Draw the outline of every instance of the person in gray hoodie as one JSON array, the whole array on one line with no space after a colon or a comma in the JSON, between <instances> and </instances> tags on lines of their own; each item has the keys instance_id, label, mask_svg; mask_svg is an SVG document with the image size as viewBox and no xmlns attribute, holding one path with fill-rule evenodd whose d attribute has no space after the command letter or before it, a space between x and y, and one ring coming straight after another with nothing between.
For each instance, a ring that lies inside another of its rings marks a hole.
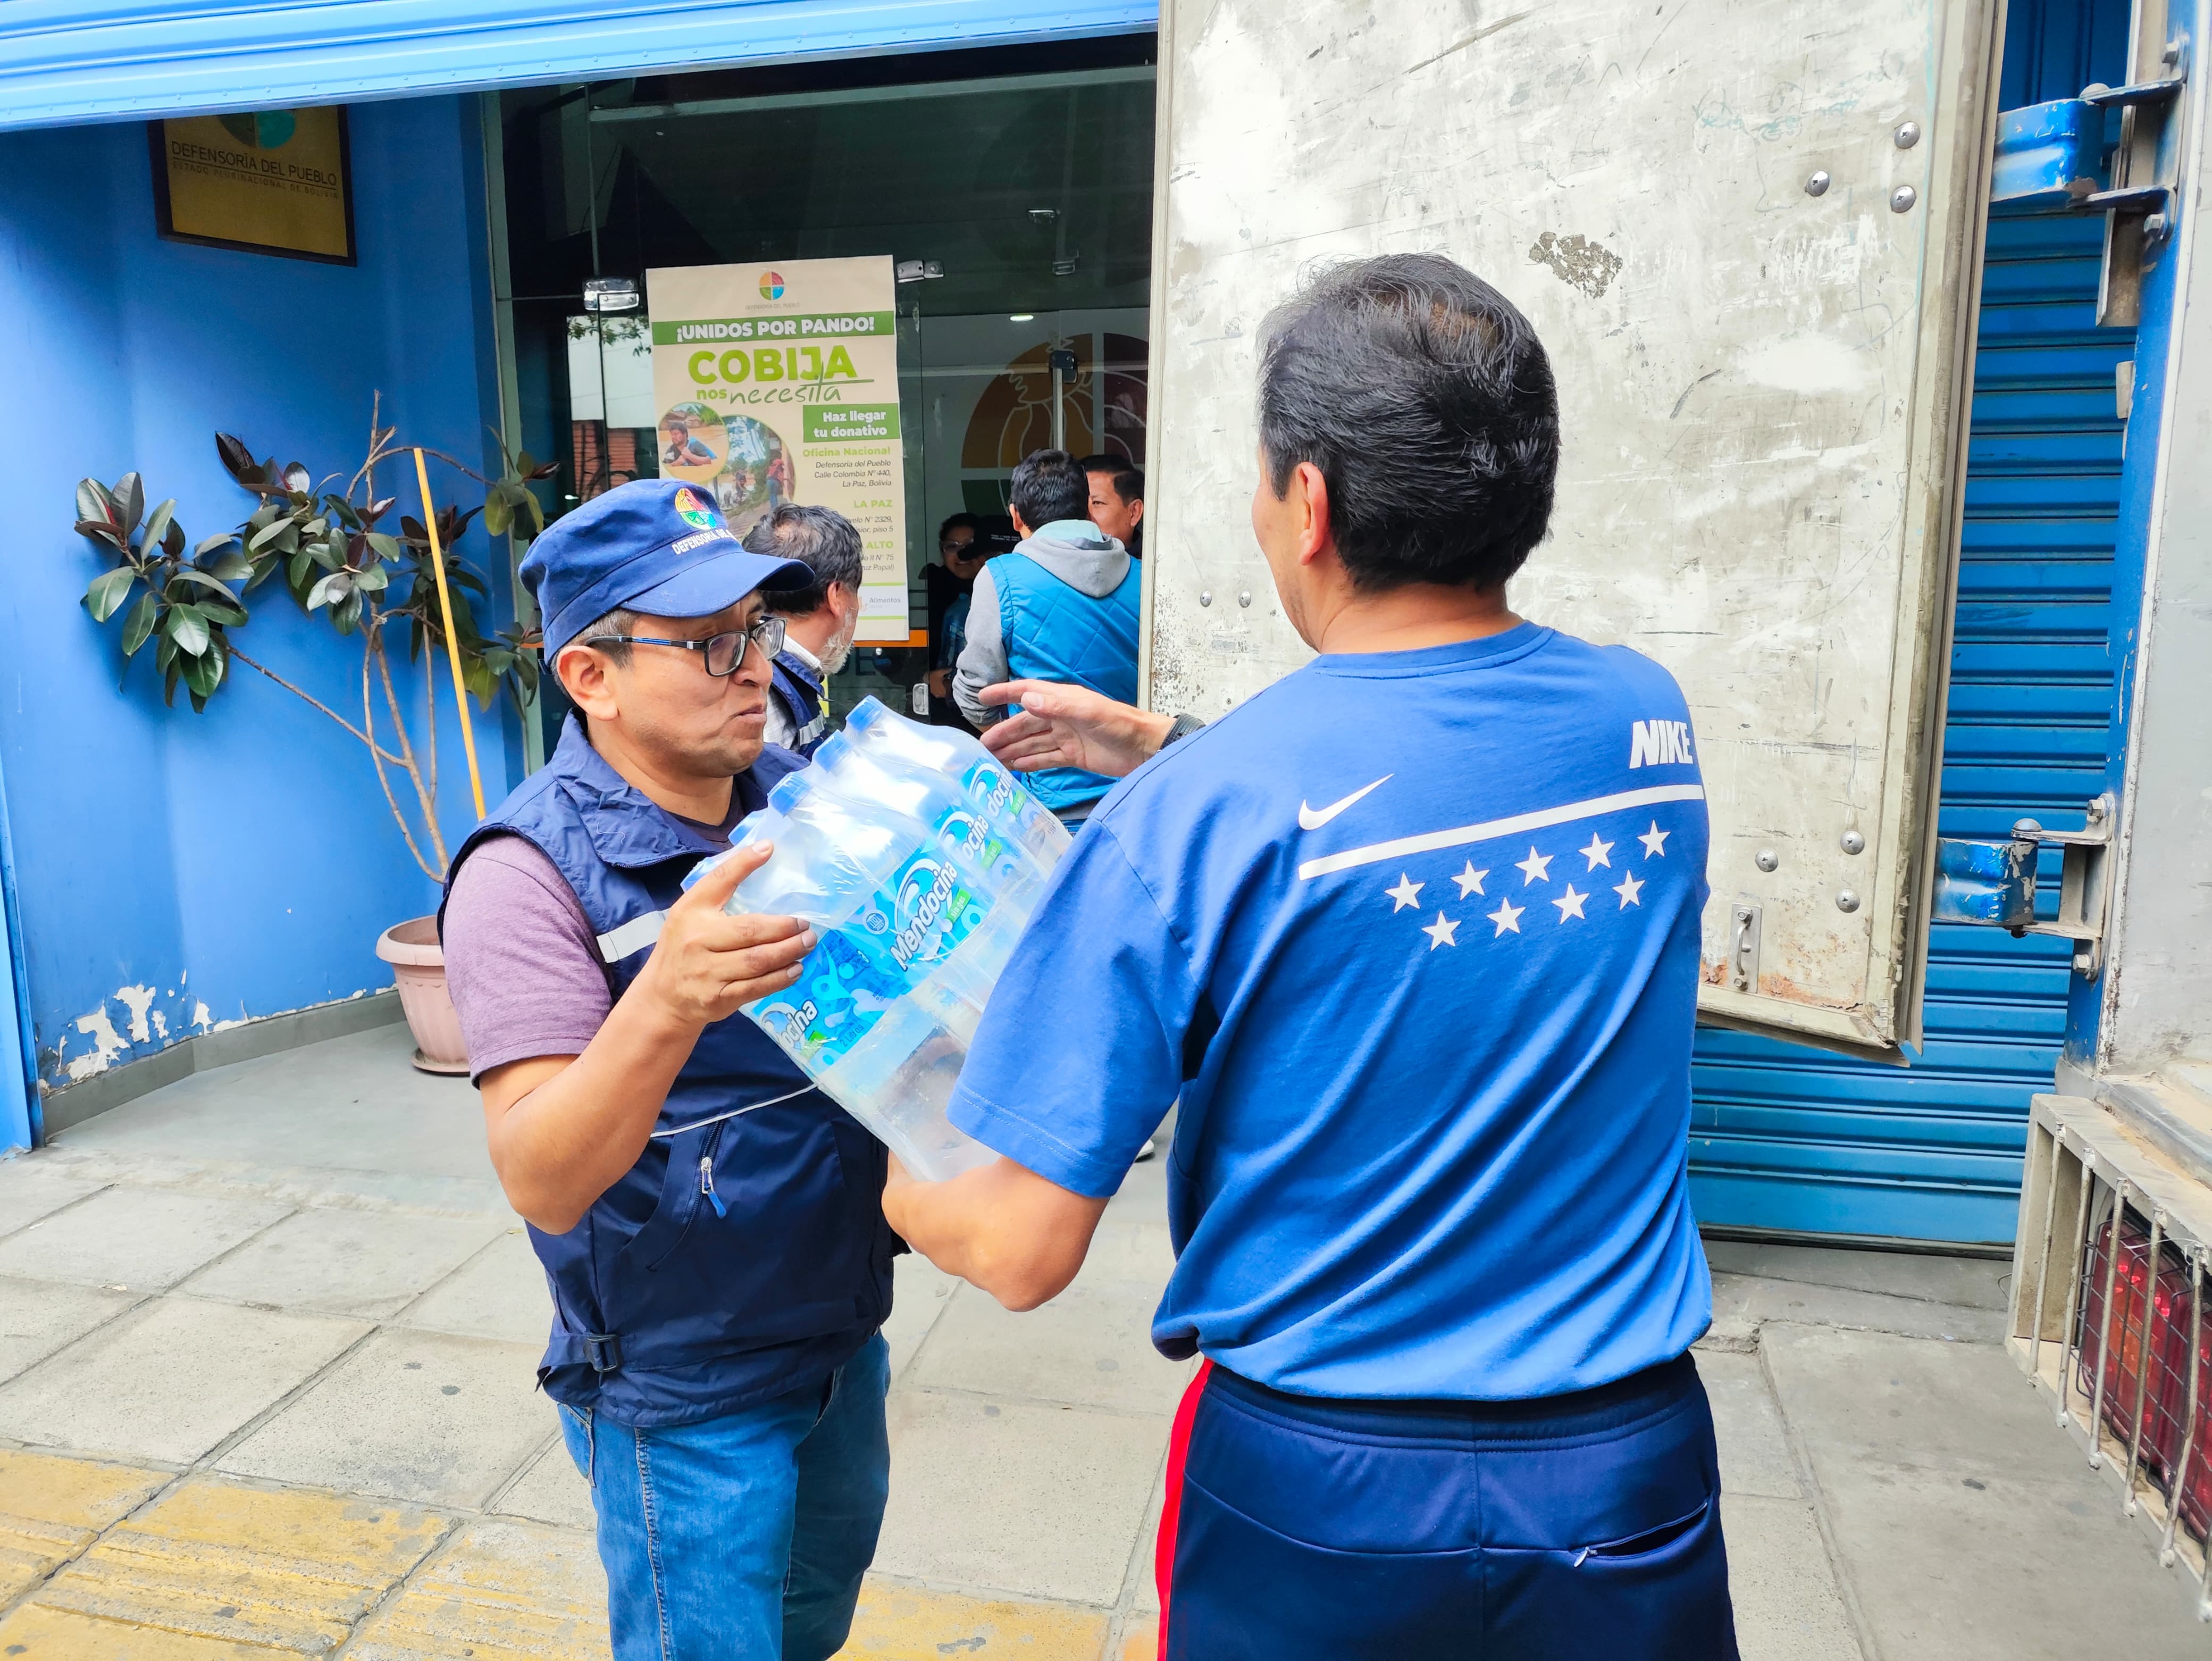
<instances>
[{"instance_id":1,"label":"person in gray hoodie","mask_svg":"<svg viewBox=\"0 0 2212 1661\"><path fill-rule=\"evenodd\" d=\"M1136 698L1140 572L1125 547L1088 519L1089 479L1081 465L1064 451L1048 448L1027 457L1012 474L1010 508L1019 544L977 575L953 688L955 701L978 729L1020 712L1018 705L996 707L981 701L982 689L1011 680L1039 680L1080 685L1127 704ZM1069 766L1031 772L1028 783L1042 801L1070 825L1081 822L1115 782L1104 775Z\"/></svg>"}]
</instances>

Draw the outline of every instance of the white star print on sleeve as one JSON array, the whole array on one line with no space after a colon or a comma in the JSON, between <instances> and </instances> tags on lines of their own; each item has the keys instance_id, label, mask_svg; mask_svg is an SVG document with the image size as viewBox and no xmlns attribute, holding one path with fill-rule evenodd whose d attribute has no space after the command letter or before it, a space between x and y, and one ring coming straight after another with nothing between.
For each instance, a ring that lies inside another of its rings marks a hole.
<instances>
[{"instance_id":1,"label":"white star print on sleeve","mask_svg":"<svg viewBox=\"0 0 2212 1661\"><path fill-rule=\"evenodd\" d=\"M1456 946L1455 936L1458 923L1448 918L1439 910L1434 923L1423 928L1419 932L1430 937L1431 952L1443 946Z\"/></svg>"},{"instance_id":2,"label":"white star print on sleeve","mask_svg":"<svg viewBox=\"0 0 2212 1661\"><path fill-rule=\"evenodd\" d=\"M1501 897L1500 906L1495 910L1485 916L1496 925L1493 939L1507 932L1521 933L1519 920L1525 909L1514 906L1510 899Z\"/></svg>"},{"instance_id":3,"label":"white star print on sleeve","mask_svg":"<svg viewBox=\"0 0 2212 1661\"><path fill-rule=\"evenodd\" d=\"M1470 859L1462 871L1451 879L1458 886L1460 898L1484 894L1483 880L1489 873L1487 869L1479 870L1473 867Z\"/></svg>"},{"instance_id":4,"label":"white star print on sleeve","mask_svg":"<svg viewBox=\"0 0 2212 1661\"><path fill-rule=\"evenodd\" d=\"M1644 846L1646 851L1644 857L1663 856L1664 843L1672 833L1660 830L1654 819L1649 830L1637 838Z\"/></svg>"},{"instance_id":5,"label":"white star print on sleeve","mask_svg":"<svg viewBox=\"0 0 2212 1661\"><path fill-rule=\"evenodd\" d=\"M1412 882L1408 875L1401 872L1398 885L1384 890L1385 893L1394 900L1393 913L1416 905L1420 890L1426 885Z\"/></svg>"},{"instance_id":6,"label":"white star print on sleeve","mask_svg":"<svg viewBox=\"0 0 2212 1661\"><path fill-rule=\"evenodd\" d=\"M1532 845L1528 859L1516 863L1516 867L1524 872L1524 887L1538 880L1548 880L1548 867L1552 856L1540 855Z\"/></svg>"},{"instance_id":7,"label":"white star print on sleeve","mask_svg":"<svg viewBox=\"0 0 2212 1661\"><path fill-rule=\"evenodd\" d=\"M1614 845L1612 842L1601 840L1594 830L1589 843L1578 850L1588 861L1588 869L1593 870L1601 866L1609 867L1609 850Z\"/></svg>"},{"instance_id":8,"label":"white star print on sleeve","mask_svg":"<svg viewBox=\"0 0 2212 1661\"><path fill-rule=\"evenodd\" d=\"M1621 883L1614 885L1612 890L1620 896L1620 909L1624 910L1632 905L1640 906L1640 890L1644 882L1632 876L1626 876Z\"/></svg>"},{"instance_id":9,"label":"white star print on sleeve","mask_svg":"<svg viewBox=\"0 0 2212 1661\"><path fill-rule=\"evenodd\" d=\"M1560 909L1562 922L1571 916L1586 920L1582 908L1584 901L1589 897L1585 893L1578 892L1570 882L1562 897L1549 902Z\"/></svg>"}]
</instances>

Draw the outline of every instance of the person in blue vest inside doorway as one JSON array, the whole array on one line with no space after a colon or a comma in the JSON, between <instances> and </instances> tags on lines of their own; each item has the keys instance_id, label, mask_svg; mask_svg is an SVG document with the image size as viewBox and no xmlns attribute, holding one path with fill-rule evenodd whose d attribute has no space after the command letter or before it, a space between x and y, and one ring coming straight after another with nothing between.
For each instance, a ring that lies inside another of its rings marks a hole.
<instances>
[{"instance_id":1,"label":"person in blue vest inside doorway","mask_svg":"<svg viewBox=\"0 0 2212 1661\"><path fill-rule=\"evenodd\" d=\"M1060 449L1034 453L1016 466L1010 487L1010 513L1020 540L1012 551L995 559L976 576L952 691L960 709L979 730L1015 712L980 701L982 689L1014 679L1074 684L1125 703L1136 697L1140 568L1126 548L1090 520L1091 479L1079 462ZM1071 826L1084 820L1115 781L1079 768L1059 767L1031 773L1027 782L1041 800Z\"/></svg>"},{"instance_id":2,"label":"person in blue vest inside doorway","mask_svg":"<svg viewBox=\"0 0 2212 1661\"><path fill-rule=\"evenodd\" d=\"M769 850L745 850L683 892L679 883L802 759L763 740L772 666L787 628L766 602L817 582L807 564L742 547L707 494L672 480L647 480L609 490L556 522L532 547L521 569L544 619L544 656L574 706L553 756L488 818L456 854L440 919L449 977L485 1111L492 1163L547 1272L556 1321L538 1378L556 1405L567 1450L591 1486L617 1661L823 1661L844 1644L888 1494L885 1342L896 1240L881 1215L884 1150L805 1078L739 1007L793 983L814 934L794 918L726 916L720 907Z\"/></svg>"},{"instance_id":3,"label":"person in blue vest inside doorway","mask_svg":"<svg viewBox=\"0 0 2212 1661\"><path fill-rule=\"evenodd\" d=\"M813 572L813 581L801 588L772 591L767 597L769 609L786 621L785 646L775 658L765 734L767 741L810 758L831 732L826 684L848 660L860 610L862 545L858 530L842 514L818 506L785 503L757 523L744 541L750 551L804 563Z\"/></svg>"}]
</instances>

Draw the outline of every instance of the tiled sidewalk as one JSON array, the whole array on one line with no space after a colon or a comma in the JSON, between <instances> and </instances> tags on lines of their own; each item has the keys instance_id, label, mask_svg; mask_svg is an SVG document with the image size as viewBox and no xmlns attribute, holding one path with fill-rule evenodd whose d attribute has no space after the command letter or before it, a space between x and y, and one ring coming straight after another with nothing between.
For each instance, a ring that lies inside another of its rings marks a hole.
<instances>
[{"instance_id":1,"label":"tiled sidewalk","mask_svg":"<svg viewBox=\"0 0 2212 1661\"><path fill-rule=\"evenodd\" d=\"M605 1657L604 1585L592 1545L589 1497L533 1384L550 1307L529 1244L489 1177L473 1092L407 1071L404 1032L387 1029L202 1074L86 1123L40 1154L0 1163L0 1657L40 1661L262 1661L323 1653L386 1661ZM2085 1653L2196 1658L2211 1649L2189 1599L1996 1348L2003 1263L1723 1244L1712 1246L1717 1323L1698 1355L1718 1425L1733 1592L1747 1661L2070 1661ZM856 1661L1149 1661L1157 1642L1150 1561L1170 1421L1189 1370L1160 1360L1145 1335L1170 1259L1158 1164L1133 1171L1077 1284L1043 1311L1016 1317L916 1259L902 1259L894 1319L891 1509L847 1656Z\"/></svg>"},{"instance_id":2,"label":"tiled sidewalk","mask_svg":"<svg viewBox=\"0 0 2212 1661\"><path fill-rule=\"evenodd\" d=\"M528 1241L485 1176L474 1092L407 1074L396 1029L200 1076L91 1123L42 1153L0 1164L0 1655L196 1660L331 1652L372 1658L605 1656L604 1586L591 1542L589 1494L559 1443L553 1409L532 1387L550 1306ZM1158 1167L1141 1171L1110 1210L1083 1277L1048 1310L1018 1318L916 1259L902 1259L893 1322L895 1497L848 1655L874 1658L1016 1652L1033 1661L1152 1652L1149 1537L1173 1406L1189 1371L1158 1359L1145 1332L1170 1260ZM389 1068L386 1098L351 1088L305 1099L297 1080L314 1068L349 1084Z\"/></svg>"}]
</instances>

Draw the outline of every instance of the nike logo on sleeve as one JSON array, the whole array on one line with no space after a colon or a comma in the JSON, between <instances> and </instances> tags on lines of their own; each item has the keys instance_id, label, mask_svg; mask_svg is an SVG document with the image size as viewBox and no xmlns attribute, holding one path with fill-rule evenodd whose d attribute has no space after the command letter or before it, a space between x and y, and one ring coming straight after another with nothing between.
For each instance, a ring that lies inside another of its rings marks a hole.
<instances>
[{"instance_id":1,"label":"nike logo on sleeve","mask_svg":"<svg viewBox=\"0 0 2212 1661\"><path fill-rule=\"evenodd\" d=\"M1319 810L1310 809L1302 799L1297 816L1299 824L1303 830L1314 830L1322 827L1395 775L1386 775L1364 787Z\"/></svg>"}]
</instances>

